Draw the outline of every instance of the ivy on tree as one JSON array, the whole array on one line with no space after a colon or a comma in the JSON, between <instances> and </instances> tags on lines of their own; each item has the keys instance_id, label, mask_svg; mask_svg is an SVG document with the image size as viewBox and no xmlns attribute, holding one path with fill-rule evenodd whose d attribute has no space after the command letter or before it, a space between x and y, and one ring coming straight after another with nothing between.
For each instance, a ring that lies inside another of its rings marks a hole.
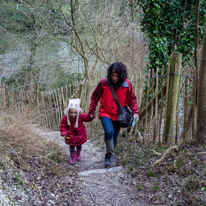
<instances>
[{"instance_id":1,"label":"ivy on tree","mask_svg":"<svg viewBox=\"0 0 206 206\"><path fill-rule=\"evenodd\" d=\"M149 62L147 66L147 70L154 68L156 74L156 69L159 68L159 75L161 71L160 68L167 65L170 61L170 56L172 52L179 52L183 54L183 66L190 61L190 59L194 52L195 44L195 30L196 0L185 0L187 1L179 0L147 0L143 1L139 0L137 3L141 6L143 12L143 16L141 24L143 32L145 32L147 35L149 43ZM204 23L206 19L205 15L206 13L206 0L201 0L199 10L199 45L203 44L202 43L202 39L204 30Z\"/></svg>"}]
</instances>

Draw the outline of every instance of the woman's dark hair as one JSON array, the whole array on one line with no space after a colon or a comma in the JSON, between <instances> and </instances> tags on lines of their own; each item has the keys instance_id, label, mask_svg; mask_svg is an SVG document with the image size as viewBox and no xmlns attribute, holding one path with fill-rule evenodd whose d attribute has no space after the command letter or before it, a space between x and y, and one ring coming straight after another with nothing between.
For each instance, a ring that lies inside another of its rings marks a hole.
<instances>
[{"instance_id":1,"label":"woman's dark hair","mask_svg":"<svg viewBox=\"0 0 206 206\"><path fill-rule=\"evenodd\" d=\"M127 77L127 68L123 63L119 62L115 62L109 66L107 70L107 78L110 82L111 80L111 73L114 72L118 74L119 76L119 80L122 84L124 82Z\"/></svg>"}]
</instances>

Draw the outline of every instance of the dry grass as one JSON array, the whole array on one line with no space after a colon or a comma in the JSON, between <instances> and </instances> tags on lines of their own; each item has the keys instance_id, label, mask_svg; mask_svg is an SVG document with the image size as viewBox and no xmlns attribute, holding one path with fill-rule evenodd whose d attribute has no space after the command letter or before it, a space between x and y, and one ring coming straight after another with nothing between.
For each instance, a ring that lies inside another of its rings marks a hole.
<instances>
[{"instance_id":1,"label":"dry grass","mask_svg":"<svg viewBox=\"0 0 206 206\"><path fill-rule=\"evenodd\" d=\"M59 146L47 141L35 133L31 129L31 125L39 118L37 114L36 110L31 110L27 109L24 113L19 113L11 111L0 111L0 155L4 161L10 162L12 165L18 169L24 168L29 169L28 163L26 163L28 159L35 158L47 159L51 157L57 156L57 152L59 150ZM59 158L61 157L56 157Z\"/></svg>"}]
</instances>

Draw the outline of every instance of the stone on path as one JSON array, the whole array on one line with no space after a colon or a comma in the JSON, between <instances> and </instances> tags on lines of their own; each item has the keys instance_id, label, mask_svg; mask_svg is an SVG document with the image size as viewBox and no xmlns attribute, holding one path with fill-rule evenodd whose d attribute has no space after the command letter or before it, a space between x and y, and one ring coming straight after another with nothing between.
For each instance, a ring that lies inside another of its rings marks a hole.
<instances>
[{"instance_id":1,"label":"stone on path","mask_svg":"<svg viewBox=\"0 0 206 206\"><path fill-rule=\"evenodd\" d=\"M87 176L91 174L96 173L100 174L100 173L115 172L120 170L124 167L120 166L118 167L114 167L107 169L98 169L94 170L84 171L77 174L80 176Z\"/></svg>"}]
</instances>

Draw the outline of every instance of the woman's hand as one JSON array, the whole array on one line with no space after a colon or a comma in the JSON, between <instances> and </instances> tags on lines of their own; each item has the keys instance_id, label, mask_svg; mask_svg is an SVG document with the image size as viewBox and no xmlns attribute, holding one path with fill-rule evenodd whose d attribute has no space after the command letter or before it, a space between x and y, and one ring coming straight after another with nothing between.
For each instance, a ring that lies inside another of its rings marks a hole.
<instances>
[{"instance_id":1,"label":"woman's hand","mask_svg":"<svg viewBox=\"0 0 206 206\"><path fill-rule=\"evenodd\" d=\"M138 120L139 119L139 115L138 114L134 114L133 116L135 120Z\"/></svg>"},{"instance_id":2,"label":"woman's hand","mask_svg":"<svg viewBox=\"0 0 206 206\"><path fill-rule=\"evenodd\" d=\"M90 115L89 114L90 118L94 118L94 115Z\"/></svg>"},{"instance_id":3,"label":"woman's hand","mask_svg":"<svg viewBox=\"0 0 206 206\"><path fill-rule=\"evenodd\" d=\"M133 116L132 127L133 128L138 120L139 120L139 115L138 114L134 114Z\"/></svg>"}]
</instances>

